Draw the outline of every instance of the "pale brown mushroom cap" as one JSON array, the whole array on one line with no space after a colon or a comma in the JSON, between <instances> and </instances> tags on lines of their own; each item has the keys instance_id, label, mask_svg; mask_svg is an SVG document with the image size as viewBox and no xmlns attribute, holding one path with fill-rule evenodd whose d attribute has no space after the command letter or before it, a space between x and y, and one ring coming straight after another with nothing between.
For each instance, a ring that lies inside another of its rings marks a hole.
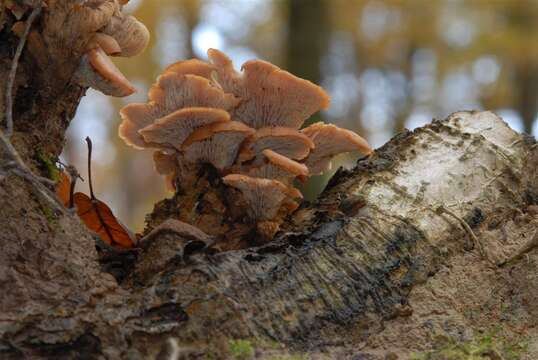
<instances>
[{"instance_id":1,"label":"pale brown mushroom cap","mask_svg":"<svg viewBox=\"0 0 538 360\"><path fill-rule=\"evenodd\" d=\"M366 140L361 137L357 134L349 130L340 128L332 124L326 124L318 122L302 130L303 134L307 135L313 140L315 147L311 152L309 156L304 160L309 169L311 174L319 174L330 168L330 161L332 157L338 154L353 151L359 151L366 154L373 152Z\"/></svg>"},{"instance_id":2,"label":"pale brown mushroom cap","mask_svg":"<svg viewBox=\"0 0 538 360\"><path fill-rule=\"evenodd\" d=\"M119 111L123 120L119 130L120 135L126 143L137 148L142 148L151 146L138 131L152 124L155 120L163 117L179 109L190 107L208 107L220 109L227 109L236 105L238 100L232 94L226 94L221 90L211 85L208 79L194 75L184 75L173 72L169 72L159 77L157 83L153 85L149 92L150 103L146 104L130 104Z\"/></svg>"},{"instance_id":3,"label":"pale brown mushroom cap","mask_svg":"<svg viewBox=\"0 0 538 360\"><path fill-rule=\"evenodd\" d=\"M97 32L93 36L88 45L88 50L93 48L100 47L108 55L117 55L121 53L121 48L117 41L111 36L103 33Z\"/></svg>"},{"instance_id":4,"label":"pale brown mushroom cap","mask_svg":"<svg viewBox=\"0 0 538 360\"><path fill-rule=\"evenodd\" d=\"M216 123L206 126L195 131L183 142L182 148L184 152L186 160L192 163L203 162L207 162L213 164L217 169L222 170L233 165L236 159L240 147L243 141L255 131L242 123L233 121Z\"/></svg>"},{"instance_id":5,"label":"pale brown mushroom cap","mask_svg":"<svg viewBox=\"0 0 538 360\"><path fill-rule=\"evenodd\" d=\"M145 25L132 16L126 16L117 11L106 26L100 31L114 38L119 45L121 51L117 56L131 57L143 52L149 43L150 37L149 32Z\"/></svg>"},{"instance_id":6,"label":"pale brown mushroom cap","mask_svg":"<svg viewBox=\"0 0 538 360\"><path fill-rule=\"evenodd\" d=\"M163 74L168 72L175 73L179 75L195 75L210 79L212 73L215 69L214 66L206 62L196 59L190 59L186 60L177 62L170 65L164 70Z\"/></svg>"},{"instance_id":7,"label":"pale brown mushroom cap","mask_svg":"<svg viewBox=\"0 0 538 360\"><path fill-rule=\"evenodd\" d=\"M263 127L280 126L299 129L303 122L313 114L321 109L326 109L329 105L329 98L322 88L308 81L294 76L265 61L255 60L244 63L242 67L243 73L239 74L234 70L230 59L220 51L213 49L209 49L208 54L210 61L216 68L216 80L222 87L224 91L232 93L241 99L240 103L233 111L232 116L252 127L257 129Z\"/></svg>"},{"instance_id":8,"label":"pale brown mushroom cap","mask_svg":"<svg viewBox=\"0 0 538 360\"><path fill-rule=\"evenodd\" d=\"M212 85L209 80L203 77L191 74L185 75L172 72L168 72L159 77L156 84L151 87L148 96L150 100L161 106L169 112L186 107L210 107L228 110L236 106L239 100L231 94L226 94L220 89Z\"/></svg>"},{"instance_id":9,"label":"pale brown mushroom cap","mask_svg":"<svg viewBox=\"0 0 538 360\"><path fill-rule=\"evenodd\" d=\"M239 190L242 194L245 201L249 207L247 213L253 220L258 221L271 220L275 218L284 201L289 197L292 190L279 181L275 180L259 178L253 178L247 175L231 174L222 178L224 183Z\"/></svg>"},{"instance_id":10,"label":"pale brown mushroom cap","mask_svg":"<svg viewBox=\"0 0 538 360\"><path fill-rule=\"evenodd\" d=\"M112 62L101 48L98 46L88 51L83 57L76 74L77 80L81 85L91 87L111 96L122 97L130 95L136 91L134 87Z\"/></svg>"},{"instance_id":11,"label":"pale brown mushroom cap","mask_svg":"<svg viewBox=\"0 0 538 360\"><path fill-rule=\"evenodd\" d=\"M147 143L152 143L161 144L174 147L179 150L184 141L196 130L210 124L230 121L230 116L226 111L219 109L198 107L182 108L157 120L153 123L143 128L138 131Z\"/></svg>"},{"instance_id":12,"label":"pale brown mushroom cap","mask_svg":"<svg viewBox=\"0 0 538 360\"><path fill-rule=\"evenodd\" d=\"M309 172L307 166L279 154L269 149L265 149L263 154L267 160L267 162L259 166L249 167L247 174L252 177L272 179L278 180L286 184L290 184L291 180L298 176L308 176Z\"/></svg>"},{"instance_id":13,"label":"pale brown mushroom cap","mask_svg":"<svg viewBox=\"0 0 538 360\"><path fill-rule=\"evenodd\" d=\"M266 149L271 149L279 154L292 159L300 160L306 157L314 146L313 142L309 137L294 129L283 127L267 127L258 130L245 144L241 150L239 161L245 161L257 158L256 164L260 164L260 161L264 158L260 154Z\"/></svg>"},{"instance_id":14,"label":"pale brown mushroom cap","mask_svg":"<svg viewBox=\"0 0 538 360\"><path fill-rule=\"evenodd\" d=\"M142 135L137 131L148 126L157 118L161 116L162 110L152 104L142 103L133 103L127 105L120 110L120 115L122 119L122 122L119 127L119 135L127 144L139 149L141 149L151 146L144 139Z\"/></svg>"}]
</instances>

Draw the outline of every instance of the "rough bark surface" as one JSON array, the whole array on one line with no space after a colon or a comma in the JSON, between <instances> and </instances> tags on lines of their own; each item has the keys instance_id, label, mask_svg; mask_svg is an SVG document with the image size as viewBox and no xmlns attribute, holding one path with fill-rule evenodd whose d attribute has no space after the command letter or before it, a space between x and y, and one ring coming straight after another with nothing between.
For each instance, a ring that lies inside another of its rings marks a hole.
<instances>
[{"instance_id":1,"label":"rough bark surface","mask_svg":"<svg viewBox=\"0 0 538 360\"><path fill-rule=\"evenodd\" d=\"M469 342L501 325L503 342L527 342L520 356L531 360L538 356L536 320L538 315L537 254L535 250L501 267L497 266L535 238L538 215L538 150L534 139L513 132L501 119L489 112L461 112L420 129L398 135L369 158L360 159L353 170L338 172L318 201L304 206L289 220L275 242L263 247L211 255L183 249L183 240L172 233L159 234L139 256L129 272L120 276L112 270L114 261L104 264L96 251L94 239L74 215L57 213L33 191L30 182L8 172L0 180L0 358L106 358L115 359L180 358L225 358L235 356L228 341L248 337L259 349L253 356L262 357L294 351L307 352L313 358L365 359L408 358L411 352L440 348L440 340ZM14 144L32 169L41 169L39 152L58 156L67 124L84 89L69 84L88 30L76 26L68 37L59 37L53 26L73 11L76 2L48 0L49 6L36 24L36 30L46 39L47 51L59 53L44 67L37 62L36 55L24 51L17 76ZM6 73L15 44L8 18L0 34L0 75ZM2 149L0 160L4 161L8 154ZM121 283L115 279L126 276Z\"/></svg>"},{"instance_id":2,"label":"rough bark surface","mask_svg":"<svg viewBox=\"0 0 538 360\"><path fill-rule=\"evenodd\" d=\"M531 235L536 218L528 214L529 227L519 229L521 237L508 241L495 236L496 226L509 226L503 218L491 224L504 210L525 215L526 209L536 201L537 178L533 171L538 155L533 139L515 133L494 114L461 112L413 132L399 135L369 158L360 160L353 171L340 171L317 203L303 208L290 221L288 229L274 243L261 248L210 255L194 254L186 258L166 252L174 241L174 234L166 234L153 240L164 245L158 258L170 258L148 274L143 267L137 268L121 286L108 274L99 271L92 240L82 235L75 241L76 234L62 235L63 226L74 219L55 218L42 239L31 239L16 229L21 227L15 216L34 201L14 202L22 195L4 193L2 206L13 225L2 238L2 262L2 350L6 357L16 358L20 356L69 357L82 353L111 358L156 358L168 338L225 357L223 339L248 338L282 343L297 350L313 350L338 345L347 350L362 343L366 353L375 354L367 345L371 342L387 348L383 337L389 337L403 325L398 319L424 310L421 297L434 296L428 307L447 300L443 297L437 298L430 292L457 290L458 276L475 276L464 283L483 291L476 294L462 290L474 302L495 290L511 297L504 300L528 314L529 327L535 313L536 292L527 281L521 281L518 294L509 295L495 279L509 276L494 265L523 245L522 239ZM397 337L402 353L434 345L425 339L418 348L404 341L410 333L403 330ZM455 274L445 267L456 261L466 263L476 271ZM445 311L449 319L470 316L453 309ZM435 330L450 334L462 326L455 320L455 329L448 325ZM526 301L513 302L522 292L528 292ZM7 179L1 185L16 188L17 184ZM510 271L522 271L523 263ZM148 262L141 253L139 263ZM476 244L471 232L479 234ZM482 278L489 278L490 289ZM432 281L447 282L432 286Z\"/></svg>"}]
</instances>

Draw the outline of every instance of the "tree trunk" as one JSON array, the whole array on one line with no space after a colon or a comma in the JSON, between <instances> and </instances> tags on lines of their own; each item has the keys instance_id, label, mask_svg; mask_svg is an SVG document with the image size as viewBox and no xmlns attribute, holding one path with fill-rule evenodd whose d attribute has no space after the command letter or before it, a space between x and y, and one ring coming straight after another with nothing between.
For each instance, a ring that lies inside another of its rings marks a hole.
<instances>
[{"instance_id":1,"label":"tree trunk","mask_svg":"<svg viewBox=\"0 0 538 360\"><path fill-rule=\"evenodd\" d=\"M120 284L109 272L111 263L100 262L93 238L72 213L56 211L35 189L34 183L6 170L0 186L0 357L8 359L33 358L100 358L151 359L259 357L299 350L321 358L363 359L406 358L411 351L425 351L439 346L439 336L460 341L473 341L479 333L503 324L501 343L523 339L531 344L525 349L530 359L538 354L536 326L538 290L535 286L538 255L531 250L526 258L497 267L533 238L538 220L538 178L536 171L538 152L534 139L516 133L490 112L461 112L412 132L401 133L368 158L360 159L352 171L339 170L317 202L301 207L288 222L274 242L262 247L210 255L185 248L179 235L162 232L151 239L128 271ZM41 102L41 108L30 116L34 103L17 84L15 121L16 137L33 139L16 144L25 161L31 162L34 151L44 148L58 155L62 137L41 137L40 143L32 140L43 132L30 124L63 124L60 114L70 114L83 90L68 94L64 83L53 82L50 75L38 75L32 88L38 94L57 93L56 105ZM69 11L70 3L49 1L49 7L39 22L41 31L46 33L47 17L64 10L54 7L60 3ZM17 77L29 78L32 56L24 52ZM1 72L5 73L11 51L2 51ZM5 28L1 35L1 48L10 46ZM2 160L12 156L2 147ZM133 259L130 252L118 256ZM258 350L250 355L250 343ZM234 341L247 338L251 343Z\"/></svg>"}]
</instances>

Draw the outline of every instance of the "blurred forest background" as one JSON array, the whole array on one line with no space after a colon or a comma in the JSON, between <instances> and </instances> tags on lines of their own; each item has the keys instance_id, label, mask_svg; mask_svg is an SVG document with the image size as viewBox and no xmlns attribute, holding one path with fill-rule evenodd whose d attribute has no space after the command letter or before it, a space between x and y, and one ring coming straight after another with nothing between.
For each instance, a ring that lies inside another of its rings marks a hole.
<instances>
[{"instance_id":1,"label":"blurred forest background","mask_svg":"<svg viewBox=\"0 0 538 360\"><path fill-rule=\"evenodd\" d=\"M144 216L151 211L155 202L171 194L166 192L163 181L154 171L150 151L139 151L125 145L117 135L120 108L130 102L145 102L148 88L167 65L176 61L193 57L206 58L206 50L211 47L223 50L233 59L237 69L246 59L257 58L267 60L297 75L322 85L331 96L331 109L315 116L311 121L324 120L358 132L375 147L380 146L404 128L412 129L458 110L485 109L496 111L516 130L538 135L538 0L131 0L125 9L147 25L153 37L146 52L134 58L113 60L138 89L138 93L123 99L109 98L91 89L87 92L69 129L63 160L76 166L86 180L78 189L87 192L85 136L90 136L94 142L93 175L97 196L111 206L119 218L133 230L142 231L144 224ZM304 193L311 199L321 190L330 173L307 184ZM333 168L351 166L358 155L338 159Z\"/></svg>"}]
</instances>

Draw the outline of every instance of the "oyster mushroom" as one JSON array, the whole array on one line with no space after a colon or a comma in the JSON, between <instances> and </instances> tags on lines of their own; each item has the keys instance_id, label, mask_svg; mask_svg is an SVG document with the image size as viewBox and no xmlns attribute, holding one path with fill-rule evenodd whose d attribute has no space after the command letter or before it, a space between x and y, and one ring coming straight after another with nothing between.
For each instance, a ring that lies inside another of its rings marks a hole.
<instances>
[{"instance_id":1,"label":"oyster mushroom","mask_svg":"<svg viewBox=\"0 0 538 360\"><path fill-rule=\"evenodd\" d=\"M230 121L230 116L226 111L214 108L191 107L178 110L159 119L150 125L143 128L138 131L147 143L153 143L167 145L180 150L183 143L192 132L204 126L216 123L226 122Z\"/></svg>"},{"instance_id":2,"label":"oyster mushroom","mask_svg":"<svg viewBox=\"0 0 538 360\"><path fill-rule=\"evenodd\" d=\"M221 171L232 166L236 159L240 147L245 138L253 134L254 130L242 123L234 121L220 122L209 125L199 129L192 133L183 143L182 148L186 160L192 163L207 162L212 164Z\"/></svg>"},{"instance_id":3,"label":"oyster mushroom","mask_svg":"<svg viewBox=\"0 0 538 360\"><path fill-rule=\"evenodd\" d=\"M213 66L206 62L196 59L190 59L188 60L180 61L170 65L164 70L164 74L167 73L175 73L179 75L195 75L203 77L207 79L211 79L211 73L215 70Z\"/></svg>"},{"instance_id":4,"label":"oyster mushroom","mask_svg":"<svg viewBox=\"0 0 538 360\"><path fill-rule=\"evenodd\" d=\"M332 157L338 154L353 151L359 151L366 154L370 154L372 150L366 140L361 137L357 134L348 130L340 128L332 124L326 124L318 122L302 130L302 133L311 138L315 145L315 147L310 153L304 162L308 167L312 175L319 174L330 168Z\"/></svg>"},{"instance_id":5,"label":"oyster mushroom","mask_svg":"<svg viewBox=\"0 0 538 360\"><path fill-rule=\"evenodd\" d=\"M226 110L230 109L237 105L239 100L231 94L226 94L220 89L212 85L208 79L200 76L189 74L185 75L172 72L168 72L159 77L156 84L151 87L148 94L149 99L156 104L161 106L168 111L173 111L185 107L199 106L220 108Z\"/></svg>"},{"instance_id":6,"label":"oyster mushroom","mask_svg":"<svg viewBox=\"0 0 538 360\"><path fill-rule=\"evenodd\" d=\"M263 154L267 162L257 167L249 167L247 174L252 177L260 178L275 179L287 184L293 179L298 176L306 177L309 173L307 166L281 155L270 149L264 149Z\"/></svg>"},{"instance_id":7,"label":"oyster mushroom","mask_svg":"<svg viewBox=\"0 0 538 360\"><path fill-rule=\"evenodd\" d=\"M88 41L78 69L75 78L80 85L91 87L108 95L122 97L132 94L136 90L125 77L108 58L107 55L130 57L136 55L145 49L149 41L149 33L146 27L132 16L124 16L120 11L120 5L115 2L105 2L97 6L91 5L78 7L76 12L70 15L74 19L80 20L78 26L84 26L88 32L95 32L94 36ZM69 33L70 29L62 28L62 33ZM69 27L70 21L65 27Z\"/></svg>"},{"instance_id":8,"label":"oyster mushroom","mask_svg":"<svg viewBox=\"0 0 538 360\"><path fill-rule=\"evenodd\" d=\"M223 182L227 185L238 189L241 193L248 207L246 212L251 219L255 221L263 221L275 219L284 201L293 197L297 197L301 194L297 189L289 187L277 180L254 178L245 175L237 174L231 174L223 177Z\"/></svg>"},{"instance_id":9,"label":"oyster mushroom","mask_svg":"<svg viewBox=\"0 0 538 360\"><path fill-rule=\"evenodd\" d=\"M219 89L212 86L207 79L194 75L184 75L173 72L169 72L159 77L157 83L153 85L149 92L150 103L142 104L130 104L123 108L120 112L123 122L120 124L119 133L126 143L137 148L152 147L138 131L153 124L155 120L166 116L174 111L189 107L206 107L226 110L236 105L238 100L233 95L225 94Z\"/></svg>"},{"instance_id":10,"label":"oyster mushroom","mask_svg":"<svg viewBox=\"0 0 538 360\"><path fill-rule=\"evenodd\" d=\"M91 87L111 96L122 97L130 95L136 91L134 87L117 68L110 60L104 51L98 46L86 52L83 57L77 73L75 77L81 85Z\"/></svg>"},{"instance_id":11,"label":"oyster mushroom","mask_svg":"<svg viewBox=\"0 0 538 360\"><path fill-rule=\"evenodd\" d=\"M88 49L100 47L107 55L119 55L121 52L121 48L117 41L113 37L103 33L98 32L93 36L88 45Z\"/></svg>"},{"instance_id":12,"label":"oyster mushroom","mask_svg":"<svg viewBox=\"0 0 538 360\"><path fill-rule=\"evenodd\" d=\"M144 139L142 135L137 131L150 125L155 119L160 117L162 113L162 110L152 104L140 103L133 103L123 107L120 111L120 115L122 119L122 122L119 127L119 136L129 145L139 149L142 149L151 146Z\"/></svg>"},{"instance_id":13,"label":"oyster mushroom","mask_svg":"<svg viewBox=\"0 0 538 360\"><path fill-rule=\"evenodd\" d=\"M283 127L268 127L257 130L253 137L249 139L241 150L239 161L246 161L255 158L255 163L259 164L262 159L261 153L266 149L271 149L279 154L289 158L299 160L305 158L314 147L314 143L309 137L294 129Z\"/></svg>"},{"instance_id":14,"label":"oyster mushroom","mask_svg":"<svg viewBox=\"0 0 538 360\"><path fill-rule=\"evenodd\" d=\"M121 52L116 55L126 57L131 57L139 54L146 48L149 42L150 36L149 32L145 25L132 16L125 16L117 11L116 13L101 31L101 32L114 38L119 45Z\"/></svg>"},{"instance_id":15,"label":"oyster mushroom","mask_svg":"<svg viewBox=\"0 0 538 360\"><path fill-rule=\"evenodd\" d=\"M326 109L329 105L329 97L322 88L308 81L297 77L267 62L259 60L248 61L242 65L243 74L235 72L231 60L223 53L214 49L208 49L208 56L211 63L215 66L216 72L215 79L225 92L229 92L240 98L242 102L233 110L232 117L237 119L256 129L273 126L280 126L299 129L303 122L313 114L321 109Z\"/></svg>"}]
</instances>

